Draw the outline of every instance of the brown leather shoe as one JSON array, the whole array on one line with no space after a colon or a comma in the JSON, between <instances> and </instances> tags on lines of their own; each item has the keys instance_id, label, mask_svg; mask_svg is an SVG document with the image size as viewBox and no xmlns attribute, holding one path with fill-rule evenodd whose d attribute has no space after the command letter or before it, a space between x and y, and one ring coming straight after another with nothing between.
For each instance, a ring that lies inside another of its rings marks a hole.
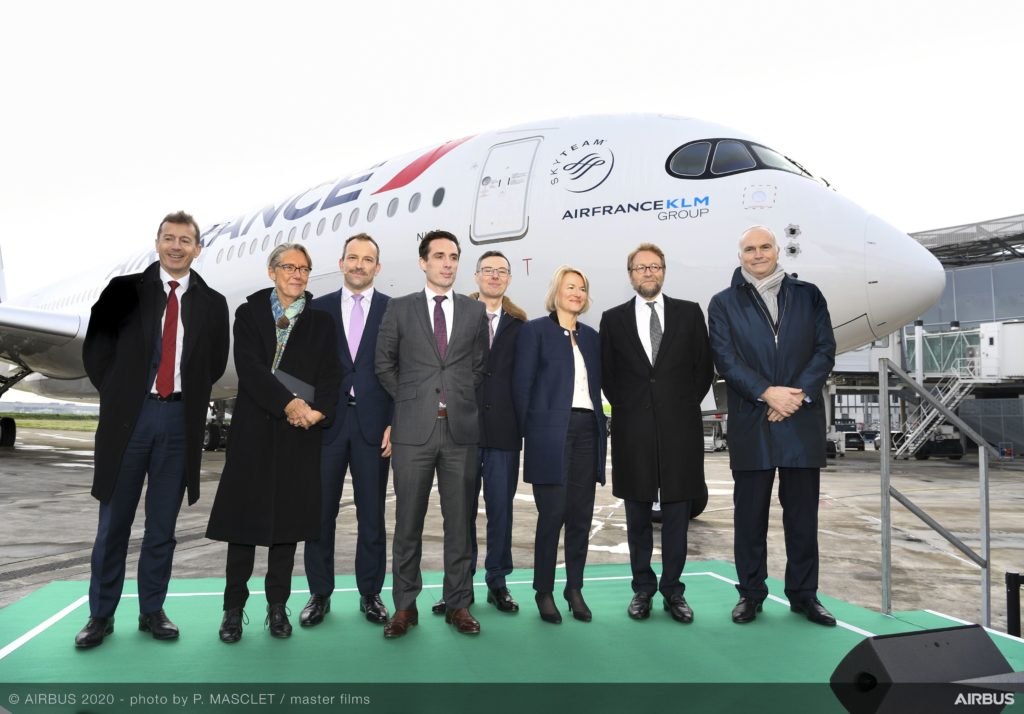
<instances>
[{"instance_id":1,"label":"brown leather shoe","mask_svg":"<svg viewBox=\"0 0 1024 714\"><path fill-rule=\"evenodd\" d=\"M384 626L384 637L390 639L405 636L410 628L418 624L418 611L414 609L412 610L397 610L394 615Z\"/></svg>"},{"instance_id":2,"label":"brown leather shoe","mask_svg":"<svg viewBox=\"0 0 1024 714\"><path fill-rule=\"evenodd\" d=\"M468 608L459 608L457 609L447 609L445 617L446 622L454 626L457 631L462 634L480 634L480 624L471 614Z\"/></svg>"}]
</instances>

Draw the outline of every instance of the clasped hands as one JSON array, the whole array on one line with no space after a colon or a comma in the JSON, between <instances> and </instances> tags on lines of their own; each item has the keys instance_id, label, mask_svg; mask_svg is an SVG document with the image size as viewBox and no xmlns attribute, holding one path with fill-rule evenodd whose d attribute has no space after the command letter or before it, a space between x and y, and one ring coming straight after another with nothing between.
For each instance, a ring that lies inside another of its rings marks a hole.
<instances>
[{"instance_id":1,"label":"clasped hands","mask_svg":"<svg viewBox=\"0 0 1024 714\"><path fill-rule=\"evenodd\" d=\"M793 415L804 403L806 396L802 389L790 387L776 386L769 386L761 396L769 407L767 415L769 422L779 422Z\"/></svg>"},{"instance_id":2,"label":"clasped hands","mask_svg":"<svg viewBox=\"0 0 1024 714\"><path fill-rule=\"evenodd\" d=\"M311 408L303 399L296 397L285 407L285 414L290 424L297 427L308 429L324 419L324 415L320 412Z\"/></svg>"}]
</instances>

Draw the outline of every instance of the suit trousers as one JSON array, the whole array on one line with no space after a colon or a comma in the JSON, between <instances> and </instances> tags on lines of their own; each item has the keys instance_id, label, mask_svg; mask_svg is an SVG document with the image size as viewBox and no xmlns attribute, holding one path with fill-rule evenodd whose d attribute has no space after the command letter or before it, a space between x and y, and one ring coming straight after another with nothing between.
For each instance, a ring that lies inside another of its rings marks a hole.
<instances>
[{"instance_id":1,"label":"suit trousers","mask_svg":"<svg viewBox=\"0 0 1024 714\"><path fill-rule=\"evenodd\" d=\"M564 462L567 468L566 481L561 484L533 484L533 490L538 514L535 541L534 576L533 588L539 593L553 592L559 538L564 524L565 530L564 548L567 590L583 589L583 570L586 564L596 487L597 437L594 415L589 412L572 412L566 438Z\"/></svg>"},{"instance_id":2,"label":"suit trousers","mask_svg":"<svg viewBox=\"0 0 1024 714\"><path fill-rule=\"evenodd\" d=\"M820 478L820 468L779 468L779 499L783 509L783 521L787 560L785 575L785 592L792 603L816 597L818 585L818 557L817 524ZM769 513L775 469L752 471L733 471L734 485L734 553L739 583L737 588L741 596L760 601L767 597L767 536Z\"/></svg>"},{"instance_id":3,"label":"suit trousers","mask_svg":"<svg viewBox=\"0 0 1024 714\"><path fill-rule=\"evenodd\" d=\"M322 490L320 539L306 541L304 551L305 570L311 593L328 596L334 591L336 525L346 472L350 471L356 514L357 530L355 568L357 586L361 595L375 595L381 592L386 571L386 549L385 502L390 459L381 458L381 445L368 443L361 433L357 408L347 405L340 432L332 443L323 445L321 453L321 480Z\"/></svg>"},{"instance_id":4,"label":"suit trousers","mask_svg":"<svg viewBox=\"0 0 1024 714\"><path fill-rule=\"evenodd\" d=\"M423 524L436 471L443 523L444 561L444 581L442 595L450 609L469 607L472 594L472 572L470 532L474 499L473 492L477 451L477 444L458 444L452 439L447 419L439 417L426 443L422 445L394 444L392 461L396 499L396 515L392 559L394 607L398 610L416 609L416 599L422 588L421 558Z\"/></svg>"},{"instance_id":5,"label":"suit trousers","mask_svg":"<svg viewBox=\"0 0 1024 714\"><path fill-rule=\"evenodd\" d=\"M253 572L255 559L255 545L234 543L228 543L224 608L244 607L249 596L247 583ZM268 554L268 567L265 579L265 594L269 604L285 604L289 598L291 591L291 581L297 543L282 543L270 546Z\"/></svg>"},{"instance_id":6,"label":"suit trousers","mask_svg":"<svg viewBox=\"0 0 1024 714\"><path fill-rule=\"evenodd\" d=\"M154 613L163 607L171 574L175 545L175 525L184 494L186 458L184 402L162 402L146 398L124 453L114 490L109 500L100 504L98 530L91 557L91 575L89 591L90 613L93 617L113 617L122 593L125 576L127 551L132 527L143 486L148 474L148 484L145 501L145 526L138 566L138 586L140 613Z\"/></svg>"},{"instance_id":7,"label":"suit trousers","mask_svg":"<svg viewBox=\"0 0 1024 714\"><path fill-rule=\"evenodd\" d=\"M478 556L478 547L476 523L480 491L484 494L486 517L486 534L485 579L488 587L494 589L506 586L506 577L513 571L512 552L513 499L518 486L520 451L491 448L479 448L479 467L477 472L471 534L473 572L475 573Z\"/></svg>"},{"instance_id":8,"label":"suit trousers","mask_svg":"<svg viewBox=\"0 0 1024 714\"><path fill-rule=\"evenodd\" d=\"M689 500L660 504L662 515L662 571L660 586L651 564L653 548L652 502L624 500L627 525L627 536L632 574L632 588L634 592L642 592L652 596L658 590L666 598L684 593L685 586L680 579L686 563L688 527L690 518L691 504Z\"/></svg>"}]
</instances>

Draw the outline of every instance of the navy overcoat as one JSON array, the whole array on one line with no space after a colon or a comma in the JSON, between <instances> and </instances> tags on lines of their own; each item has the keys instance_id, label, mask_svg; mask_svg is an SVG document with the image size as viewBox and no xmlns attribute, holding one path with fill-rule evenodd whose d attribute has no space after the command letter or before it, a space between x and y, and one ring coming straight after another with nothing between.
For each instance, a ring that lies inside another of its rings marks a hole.
<instances>
[{"instance_id":1,"label":"navy overcoat","mask_svg":"<svg viewBox=\"0 0 1024 714\"><path fill-rule=\"evenodd\" d=\"M730 287L714 296L709 305L709 335L716 368L726 383L728 396L728 441L731 470L762 470L778 467L801 468L819 468L825 465L825 407L821 391L834 364L836 345L825 297L815 285L786 276L780 287L777 336L761 298L736 268ZM809 399L794 415L780 422L770 423L767 418L768 405L759 398L770 385L801 388Z\"/></svg>"}]
</instances>

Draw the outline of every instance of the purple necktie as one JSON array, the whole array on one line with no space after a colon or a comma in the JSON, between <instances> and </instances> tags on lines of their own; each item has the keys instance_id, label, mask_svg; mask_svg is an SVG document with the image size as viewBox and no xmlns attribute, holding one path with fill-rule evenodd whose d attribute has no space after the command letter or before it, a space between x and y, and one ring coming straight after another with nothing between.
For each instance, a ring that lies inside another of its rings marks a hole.
<instances>
[{"instance_id":1,"label":"purple necktie","mask_svg":"<svg viewBox=\"0 0 1024 714\"><path fill-rule=\"evenodd\" d=\"M447 297L438 295L434 296L435 306L433 315L434 321L434 334L439 354L442 360L445 358L448 344L448 340L445 316L442 307L442 303Z\"/></svg>"},{"instance_id":2,"label":"purple necktie","mask_svg":"<svg viewBox=\"0 0 1024 714\"><path fill-rule=\"evenodd\" d=\"M488 320L489 338L489 346L493 346L493 342L495 335L494 323L494 319L498 315L495 313L487 313Z\"/></svg>"},{"instance_id":3,"label":"purple necktie","mask_svg":"<svg viewBox=\"0 0 1024 714\"><path fill-rule=\"evenodd\" d=\"M364 328L365 322L365 317L361 302L364 296L357 294L353 294L352 298L354 302L350 318L350 322L348 334L348 344L351 357L353 361L355 360Z\"/></svg>"}]
</instances>

